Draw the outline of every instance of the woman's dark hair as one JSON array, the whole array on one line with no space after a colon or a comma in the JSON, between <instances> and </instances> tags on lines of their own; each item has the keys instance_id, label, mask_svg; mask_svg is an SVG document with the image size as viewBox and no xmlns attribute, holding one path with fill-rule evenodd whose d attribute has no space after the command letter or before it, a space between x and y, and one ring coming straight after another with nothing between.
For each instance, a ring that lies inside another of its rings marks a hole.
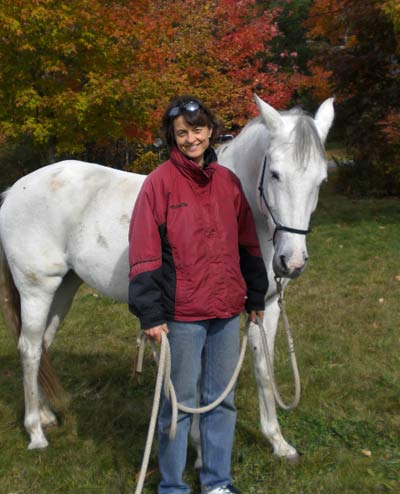
<instances>
[{"instance_id":1,"label":"woman's dark hair","mask_svg":"<svg viewBox=\"0 0 400 494\"><path fill-rule=\"evenodd\" d=\"M210 142L214 143L218 137L220 127L220 123L212 112L206 107L202 101L195 97L190 95L184 95L173 98L170 102L162 118L162 129L166 143L170 149L176 145L175 140L173 122L178 116L182 115L189 126L207 126L213 130Z\"/></svg>"}]
</instances>

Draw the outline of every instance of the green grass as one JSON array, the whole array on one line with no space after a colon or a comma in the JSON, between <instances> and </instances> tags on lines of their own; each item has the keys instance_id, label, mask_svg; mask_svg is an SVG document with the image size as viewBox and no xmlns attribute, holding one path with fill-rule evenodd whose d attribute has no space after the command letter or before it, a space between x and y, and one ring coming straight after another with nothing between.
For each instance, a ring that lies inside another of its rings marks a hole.
<instances>
[{"instance_id":1,"label":"green grass","mask_svg":"<svg viewBox=\"0 0 400 494\"><path fill-rule=\"evenodd\" d=\"M313 232L308 239L310 259L308 268L304 275L290 284L286 294L287 308L293 329L302 382L303 392L299 407L293 413L279 412L281 427L285 436L302 454L300 463L292 465L273 457L268 444L259 431L258 406L249 352L240 379L237 393L238 421L233 461L233 474L235 482L245 494L360 494L399 493L400 489L400 354L399 349L400 303L400 201L395 199L353 200L332 194L331 188L322 191L320 202L312 222ZM95 295L91 289L85 287L80 290L69 316L58 334L51 352L52 360L70 397L69 405L59 412L60 425L47 431L50 447L44 451L27 452L28 437L23 428L23 402L21 369L14 344L2 328L0 332L0 476L1 494L80 494L88 493L115 494L132 492L140 465L146 436L156 370L149 353L141 387L131 378L137 330L137 323L124 306ZM292 390L290 372L287 364L284 337L281 330L277 344L277 374L284 396L289 400ZM145 492L155 494L158 476L156 471L145 484ZM198 489L196 474L188 464L187 478L195 493ZM156 469L156 456L154 447L149 469ZM190 451L190 464L194 456Z\"/></svg>"}]
</instances>

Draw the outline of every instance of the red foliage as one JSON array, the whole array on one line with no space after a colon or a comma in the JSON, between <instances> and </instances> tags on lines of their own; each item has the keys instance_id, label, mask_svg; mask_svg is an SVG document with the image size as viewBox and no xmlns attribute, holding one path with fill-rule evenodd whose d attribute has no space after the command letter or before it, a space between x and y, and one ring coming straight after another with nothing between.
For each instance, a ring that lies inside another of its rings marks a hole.
<instances>
[{"instance_id":1,"label":"red foliage","mask_svg":"<svg viewBox=\"0 0 400 494\"><path fill-rule=\"evenodd\" d=\"M252 95L254 91L277 107L284 108L289 102L297 83L286 73L281 72L279 66L271 61L271 40L279 33L275 20L278 10L259 11L256 0L242 0L194 1L172 0L168 2L157 0L151 2L127 2L121 7L111 9L116 29L113 34L119 47L128 50L129 54L126 58L126 74L123 80L124 87L131 89L141 109L142 121L135 122L147 129L157 130L162 112L170 98L177 93L193 93L201 97L216 110L228 125L243 124L256 113Z\"/></svg>"},{"instance_id":2,"label":"red foliage","mask_svg":"<svg viewBox=\"0 0 400 494\"><path fill-rule=\"evenodd\" d=\"M202 98L217 112L227 125L243 124L256 113L251 93L256 92L278 108L286 108L300 80L291 76L297 71L295 65L283 71L280 62L273 61L271 42L277 36L276 9L262 10L257 0L169 0L118 0L107 2L100 0L71 0L67 2L56 2L52 0L16 0L4 4L0 14L0 131L12 137L29 135L35 143L45 146L51 143L59 153L82 152L87 144L112 142L126 138L151 140L151 133L158 131L161 115L169 99L178 93L192 93Z\"/></svg>"}]
</instances>

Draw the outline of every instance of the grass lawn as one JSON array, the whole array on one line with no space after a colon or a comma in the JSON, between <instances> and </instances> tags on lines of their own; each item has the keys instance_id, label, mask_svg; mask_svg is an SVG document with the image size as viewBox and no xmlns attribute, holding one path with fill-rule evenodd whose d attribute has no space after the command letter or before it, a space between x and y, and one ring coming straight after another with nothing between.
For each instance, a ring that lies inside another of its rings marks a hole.
<instances>
[{"instance_id":1,"label":"grass lawn","mask_svg":"<svg viewBox=\"0 0 400 494\"><path fill-rule=\"evenodd\" d=\"M286 293L287 308L293 329L302 382L303 392L299 407L290 413L279 412L283 434L302 454L300 462L294 466L272 456L268 443L259 432L258 406L249 352L241 375L237 394L238 422L233 461L234 481L244 494L371 494L400 492L400 203L398 199L352 200L335 194L327 186L322 192L318 209L313 218L313 233L308 236L309 266L303 276L290 284ZM59 332L51 351L52 360L62 382L69 394L69 403L58 412L60 425L47 431L50 447L43 451L27 452L28 438L23 427L23 398L21 369L15 346L2 327L0 333L0 488L3 494L114 494L133 492L146 437L156 369L149 354L141 386L131 378L138 324L124 306L99 296L86 286L79 291L69 316ZM277 342L277 376L285 397L289 399L291 392L291 380L282 330ZM154 471L145 485L145 493L155 494L158 478L155 446L149 468ZM187 479L195 494L198 490L196 475L191 466L194 455L190 452Z\"/></svg>"}]
</instances>

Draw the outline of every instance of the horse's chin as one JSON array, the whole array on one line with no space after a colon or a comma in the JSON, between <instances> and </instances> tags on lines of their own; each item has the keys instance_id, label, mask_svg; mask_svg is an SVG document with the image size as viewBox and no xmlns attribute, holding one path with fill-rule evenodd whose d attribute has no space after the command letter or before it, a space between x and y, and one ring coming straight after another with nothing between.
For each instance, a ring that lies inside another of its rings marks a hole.
<instances>
[{"instance_id":1,"label":"horse's chin","mask_svg":"<svg viewBox=\"0 0 400 494\"><path fill-rule=\"evenodd\" d=\"M301 268L284 269L283 270L281 266L276 266L274 262L274 266L273 266L275 277L280 278L284 278L292 280L297 278L302 274L306 267L306 262Z\"/></svg>"},{"instance_id":2,"label":"horse's chin","mask_svg":"<svg viewBox=\"0 0 400 494\"><path fill-rule=\"evenodd\" d=\"M303 272L305 270L305 266L302 268L298 269L294 269L287 277L290 279L295 279L299 277Z\"/></svg>"}]
</instances>

